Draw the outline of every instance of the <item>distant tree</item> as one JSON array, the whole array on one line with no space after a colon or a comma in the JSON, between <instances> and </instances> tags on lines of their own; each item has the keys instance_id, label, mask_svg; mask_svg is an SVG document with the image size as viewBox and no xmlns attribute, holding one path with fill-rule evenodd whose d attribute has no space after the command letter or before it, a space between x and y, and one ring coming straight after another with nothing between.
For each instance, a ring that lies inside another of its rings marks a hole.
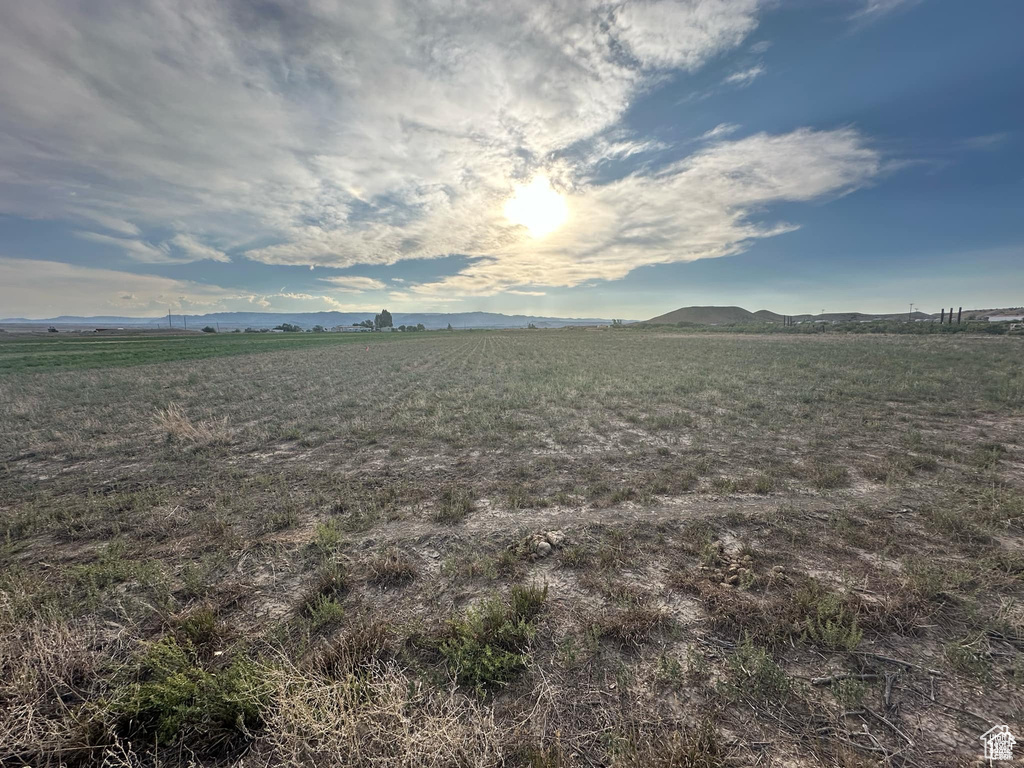
<instances>
[{"instance_id":1,"label":"distant tree","mask_svg":"<svg viewBox=\"0 0 1024 768\"><path fill-rule=\"evenodd\" d=\"M424 324L421 323L417 324L416 329L418 331L424 331L426 330Z\"/></svg>"},{"instance_id":2,"label":"distant tree","mask_svg":"<svg viewBox=\"0 0 1024 768\"><path fill-rule=\"evenodd\" d=\"M209 325L202 328L202 332L205 333L216 333L217 331L215 327Z\"/></svg>"},{"instance_id":3,"label":"distant tree","mask_svg":"<svg viewBox=\"0 0 1024 768\"><path fill-rule=\"evenodd\" d=\"M312 332L317 333L322 333L326 332L326 330L323 326L318 324L319 325L316 325L312 328Z\"/></svg>"},{"instance_id":4,"label":"distant tree","mask_svg":"<svg viewBox=\"0 0 1024 768\"><path fill-rule=\"evenodd\" d=\"M233 331L232 329L232 333L241 333L241 330L237 328L236 327Z\"/></svg>"},{"instance_id":5,"label":"distant tree","mask_svg":"<svg viewBox=\"0 0 1024 768\"><path fill-rule=\"evenodd\" d=\"M397 330L401 332L405 332L407 329L407 328L404 324L399 326L398 326Z\"/></svg>"},{"instance_id":6,"label":"distant tree","mask_svg":"<svg viewBox=\"0 0 1024 768\"><path fill-rule=\"evenodd\" d=\"M448 323L447 328L448 331L452 331L453 329L451 323Z\"/></svg>"},{"instance_id":7,"label":"distant tree","mask_svg":"<svg viewBox=\"0 0 1024 768\"><path fill-rule=\"evenodd\" d=\"M354 327L364 327L373 329L375 326L375 321L367 319L363 321L353 324Z\"/></svg>"},{"instance_id":8,"label":"distant tree","mask_svg":"<svg viewBox=\"0 0 1024 768\"><path fill-rule=\"evenodd\" d=\"M276 330L280 330L286 332L302 332L303 330L300 326L293 324L285 322L274 328Z\"/></svg>"},{"instance_id":9,"label":"distant tree","mask_svg":"<svg viewBox=\"0 0 1024 768\"><path fill-rule=\"evenodd\" d=\"M615 327L622 327L623 325L623 320L619 319L613 319L612 322L612 326Z\"/></svg>"},{"instance_id":10,"label":"distant tree","mask_svg":"<svg viewBox=\"0 0 1024 768\"><path fill-rule=\"evenodd\" d=\"M392 314L384 308L381 313L376 315L374 319L373 327L379 330L385 328L393 328Z\"/></svg>"},{"instance_id":11,"label":"distant tree","mask_svg":"<svg viewBox=\"0 0 1024 768\"><path fill-rule=\"evenodd\" d=\"M535 330L538 328L537 327L534 323L530 322L531 323L528 323L527 329L531 329Z\"/></svg>"}]
</instances>

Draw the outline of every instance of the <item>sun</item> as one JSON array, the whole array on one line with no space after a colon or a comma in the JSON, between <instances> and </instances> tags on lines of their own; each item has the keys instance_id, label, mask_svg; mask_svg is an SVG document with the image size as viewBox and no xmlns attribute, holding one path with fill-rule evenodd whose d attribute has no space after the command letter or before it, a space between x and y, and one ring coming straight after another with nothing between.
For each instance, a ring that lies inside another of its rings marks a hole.
<instances>
[{"instance_id":1,"label":"sun","mask_svg":"<svg viewBox=\"0 0 1024 768\"><path fill-rule=\"evenodd\" d=\"M509 222L525 227L533 238L542 238L552 233L564 224L568 217L568 208L565 198L552 187L548 178L543 175L538 175L525 185L517 185L513 195L504 205L504 214Z\"/></svg>"}]
</instances>

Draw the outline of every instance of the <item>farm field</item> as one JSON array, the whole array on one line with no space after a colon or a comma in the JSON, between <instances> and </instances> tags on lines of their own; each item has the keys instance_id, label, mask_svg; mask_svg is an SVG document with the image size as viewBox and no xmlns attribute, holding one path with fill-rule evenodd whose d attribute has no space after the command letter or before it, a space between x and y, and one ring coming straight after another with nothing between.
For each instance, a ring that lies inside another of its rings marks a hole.
<instances>
[{"instance_id":1,"label":"farm field","mask_svg":"<svg viewBox=\"0 0 1024 768\"><path fill-rule=\"evenodd\" d=\"M616 766L962 766L980 758L980 735L996 724L1024 727L1024 339L1009 337L682 334L669 331L564 330L398 334L171 337L109 344L49 339L0 343L0 765Z\"/></svg>"}]
</instances>

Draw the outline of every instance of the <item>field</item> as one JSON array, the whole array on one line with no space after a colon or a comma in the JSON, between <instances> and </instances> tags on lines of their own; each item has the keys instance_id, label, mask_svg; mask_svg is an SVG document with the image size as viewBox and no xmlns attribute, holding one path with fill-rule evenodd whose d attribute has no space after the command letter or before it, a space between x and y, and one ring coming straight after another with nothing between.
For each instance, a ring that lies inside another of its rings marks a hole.
<instances>
[{"instance_id":1,"label":"field","mask_svg":"<svg viewBox=\"0 0 1024 768\"><path fill-rule=\"evenodd\" d=\"M980 757L980 735L999 722L1024 729L1024 339L1008 337L682 334L670 331L564 330L373 335L217 336L99 343L41 338L0 344L0 765L616 766L961 766Z\"/></svg>"}]
</instances>

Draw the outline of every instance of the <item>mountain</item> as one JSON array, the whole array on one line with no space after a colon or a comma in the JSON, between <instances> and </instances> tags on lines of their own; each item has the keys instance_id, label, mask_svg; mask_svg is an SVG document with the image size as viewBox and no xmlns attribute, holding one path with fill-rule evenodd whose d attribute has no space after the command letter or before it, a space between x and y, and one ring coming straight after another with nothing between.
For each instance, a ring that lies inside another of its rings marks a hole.
<instances>
[{"instance_id":1,"label":"mountain","mask_svg":"<svg viewBox=\"0 0 1024 768\"><path fill-rule=\"evenodd\" d=\"M169 327L199 329L207 325L219 326L221 330L232 330L236 328L269 328L285 323L294 324L306 329L319 325L329 328L340 325L348 326L374 318L375 312L331 312L284 313L258 312L224 312L195 315L176 315L146 318L107 316L64 316L42 319L10 318L0 320L4 324L58 325L87 327L108 326L143 328ZM522 328L531 323L538 327L554 328L572 325L609 325L611 320L598 318L565 318L506 314L485 312L441 313L407 313L393 312L393 326L422 324L429 329L444 329L450 324L453 328Z\"/></svg>"},{"instance_id":2,"label":"mountain","mask_svg":"<svg viewBox=\"0 0 1024 768\"><path fill-rule=\"evenodd\" d=\"M752 313L755 318L760 321L765 322L782 323L784 319L784 316L768 310L762 309Z\"/></svg>"},{"instance_id":3,"label":"mountain","mask_svg":"<svg viewBox=\"0 0 1024 768\"><path fill-rule=\"evenodd\" d=\"M678 309L651 319L646 322L658 324L673 324L681 322L703 325L720 325L738 323L755 323L760 321L755 314L736 306L721 307L713 306L692 306Z\"/></svg>"}]
</instances>

